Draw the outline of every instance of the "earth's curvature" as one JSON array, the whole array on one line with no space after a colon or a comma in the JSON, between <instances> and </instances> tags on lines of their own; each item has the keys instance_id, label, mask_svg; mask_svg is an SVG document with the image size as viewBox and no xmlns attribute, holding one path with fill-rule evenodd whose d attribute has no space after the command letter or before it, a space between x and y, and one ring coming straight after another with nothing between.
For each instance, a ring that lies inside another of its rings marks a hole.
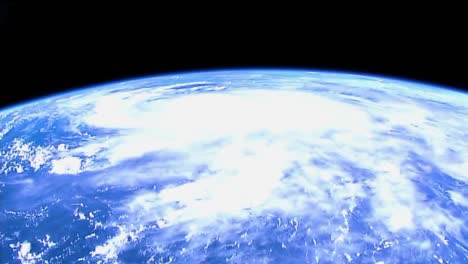
<instances>
[{"instance_id":1,"label":"earth's curvature","mask_svg":"<svg viewBox=\"0 0 468 264\"><path fill-rule=\"evenodd\" d=\"M114 83L46 98L0 111L0 263L387 263L468 263L468 93L412 82L353 74L288 70L231 70L168 75Z\"/></svg>"}]
</instances>

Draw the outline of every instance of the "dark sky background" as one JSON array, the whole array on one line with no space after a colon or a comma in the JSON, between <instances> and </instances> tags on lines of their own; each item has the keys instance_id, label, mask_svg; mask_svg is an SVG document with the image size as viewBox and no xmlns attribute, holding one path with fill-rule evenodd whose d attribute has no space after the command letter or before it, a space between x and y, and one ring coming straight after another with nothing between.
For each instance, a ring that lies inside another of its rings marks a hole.
<instances>
[{"instance_id":1,"label":"dark sky background","mask_svg":"<svg viewBox=\"0 0 468 264\"><path fill-rule=\"evenodd\" d=\"M17 103L56 93L100 83L155 74L211 69L268 67L321 69L358 72L410 79L453 87L462 90L468 89L468 52L460 34L451 34L443 27L420 20L414 25L404 24L397 27L392 23L386 26L376 26L368 21L353 23L349 21L330 23L313 21L299 15L299 20L290 24L284 19L272 17L268 20L258 19L247 20L243 15L208 15L195 13L170 15L164 7L138 7L127 10L126 6L112 10L90 6L24 5L12 0L1 2L0 11L2 40L0 66L0 87L2 91L0 107L10 106Z\"/></svg>"}]
</instances>

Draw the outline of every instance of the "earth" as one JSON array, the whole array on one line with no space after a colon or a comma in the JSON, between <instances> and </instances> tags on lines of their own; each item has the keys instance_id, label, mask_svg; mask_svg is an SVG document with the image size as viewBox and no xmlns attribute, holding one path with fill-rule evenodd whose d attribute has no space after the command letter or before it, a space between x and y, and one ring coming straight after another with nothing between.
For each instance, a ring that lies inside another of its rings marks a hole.
<instances>
[{"instance_id":1,"label":"earth","mask_svg":"<svg viewBox=\"0 0 468 264\"><path fill-rule=\"evenodd\" d=\"M0 110L0 263L388 263L468 263L468 94L455 90L422 83L348 73L295 70L224 70L165 75L111 83L51 96Z\"/></svg>"}]
</instances>

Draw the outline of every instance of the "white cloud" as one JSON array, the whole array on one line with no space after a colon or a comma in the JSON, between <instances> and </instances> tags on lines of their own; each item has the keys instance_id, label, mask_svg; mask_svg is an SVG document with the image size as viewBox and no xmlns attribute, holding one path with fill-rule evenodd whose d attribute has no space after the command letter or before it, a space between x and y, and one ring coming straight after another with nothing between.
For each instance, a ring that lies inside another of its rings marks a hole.
<instances>
[{"instance_id":1,"label":"white cloud","mask_svg":"<svg viewBox=\"0 0 468 264\"><path fill-rule=\"evenodd\" d=\"M100 183L138 185L148 181L174 177L190 180L183 184L169 185L158 191L146 191L136 194L120 210L129 214L128 225L137 226L153 222L167 231L165 240L158 241L159 245L169 244L181 232L187 235L192 248L184 248L184 253L202 245L212 238L226 236L236 229L235 221L253 221L255 217L275 212L285 216L298 216L302 225L308 225L307 219L333 218L342 220L327 226L310 225L314 233L332 233L335 245L346 244L347 251L340 251L345 260L359 249L360 237L349 225L354 209L364 200L370 200L371 210L365 214L367 224L376 226L374 231L385 237L395 233L423 230L460 237L463 221L432 201L426 201L413 181L423 176L411 166L406 165L412 152L428 158L443 169L460 163L445 164L442 158L447 148L445 134L451 132L447 128L435 126L427 120L432 115L429 110L409 103L405 100L362 107L345 103L338 100L295 91L241 90L220 94L191 95L143 104L138 96L123 100L119 94L98 99L95 110L82 120L90 125L121 129L124 133L107 141L108 145L99 155L109 161L109 166L119 164L123 161L153 153L160 153L140 164L140 169L129 167L106 177L99 176ZM111 238L100 250L112 246L107 255L124 246L125 242L115 244ZM208 168L203 174L193 174L201 164ZM376 123L372 121L374 115L383 116L386 122ZM458 172L456 178L462 179L466 176ZM463 145L457 151L468 151ZM326 255L319 255L319 259L327 259Z\"/></svg>"},{"instance_id":2,"label":"white cloud","mask_svg":"<svg viewBox=\"0 0 468 264\"><path fill-rule=\"evenodd\" d=\"M59 174L77 174L81 172L81 159L78 157L74 157L70 156L72 157L65 157L60 159L54 160L51 161L51 166L50 173Z\"/></svg>"},{"instance_id":3,"label":"white cloud","mask_svg":"<svg viewBox=\"0 0 468 264\"><path fill-rule=\"evenodd\" d=\"M466 207L468 207L468 198L464 195L458 192L454 191L448 191L453 202L454 202L459 205Z\"/></svg>"}]
</instances>

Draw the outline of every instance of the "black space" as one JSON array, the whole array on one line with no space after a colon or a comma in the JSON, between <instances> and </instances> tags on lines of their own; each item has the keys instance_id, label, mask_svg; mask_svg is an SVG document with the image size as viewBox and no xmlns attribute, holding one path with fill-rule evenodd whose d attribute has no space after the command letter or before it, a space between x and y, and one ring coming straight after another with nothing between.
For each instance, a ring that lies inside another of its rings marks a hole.
<instances>
[{"instance_id":1,"label":"black space","mask_svg":"<svg viewBox=\"0 0 468 264\"><path fill-rule=\"evenodd\" d=\"M165 7L131 7L123 6L118 10L110 10L93 5L79 6L31 4L21 5L12 0L1 2L0 17L3 40L0 46L2 57L0 61L0 85L2 92L0 107L10 106L20 102L68 90L106 82L149 75L210 69L270 67L320 69L358 72L417 80L464 90L468 89L468 76L466 69L468 54L460 32L452 34L437 22L430 24L420 20L414 25L403 23L397 28L392 20L383 26L376 26L372 20L355 23L350 20L321 22L313 21L307 16L290 14L288 19L273 16L267 19L235 13L231 15L210 13L202 14L194 11L181 14Z\"/></svg>"}]
</instances>

